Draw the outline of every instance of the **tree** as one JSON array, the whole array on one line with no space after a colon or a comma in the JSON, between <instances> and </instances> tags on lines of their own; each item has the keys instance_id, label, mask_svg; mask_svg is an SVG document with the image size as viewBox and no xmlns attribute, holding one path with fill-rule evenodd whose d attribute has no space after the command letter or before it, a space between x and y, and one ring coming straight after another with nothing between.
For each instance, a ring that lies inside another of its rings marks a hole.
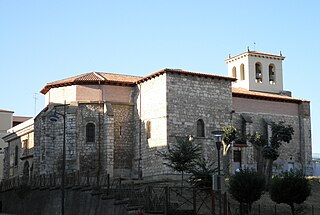
<instances>
[{"instance_id":1,"label":"tree","mask_svg":"<svg viewBox=\"0 0 320 215\"><path fill-rule=\"evenodd\" d=\"M279 150L280 146L284 143L288 143L292 140L292 136L294 133L294 131L291 125L287 125L282 121L278 122L280 123L276 123L272 122L271 127L272 134L271 135L270 141L270 145L267 146L267 145L263 147L262 153L264 157L266 160L266 165L265 170L266 182L268 186L272 176L272 167L274 160L276 160L279 156Z\"/></svg>"},{"instance_id":2,"label":"tree","mask_svg":"<svg viewBox=\"0 0 320 215\"><path fill-rule=\"evenodd\" d=\"M188 170L191 174L189 180L193 186L199 187L202 188L207 187L211 187L212 185L212 177L217 170L217 168L213 168L214 164L213 162L209 162L203 158L202 158L195 160L195 165Z\"/></svg>"},{"instance_id":3,"label":"tree","mask_svg":"<svg viewBox=\"0 0 320 215\"><path fill-rule=\"evenodd\" d=\"M302 172L296 172L290 171L292 172L285 172L280 176L276 176L272 179L269 190L270 198L275 202L279 204L284 203L290 206L292 215L296 214L295 213L295 204L300 204L304 202L310 194L311 188L309 181L307 180Z\"/></svg>"},{"instance_id":4,"label":"tree","mask_svg":"<svg viewBox=\"0 0 320 215\"><path fill-rule=\"evenodd\" d=\"M169 151L162 152L164 151L159 151L158 150L157 155L161 157L165 160L164 165L168 166L174 170L182 173L182 187L183 185L183 179L184 173L191 169L195 164L195 160L199 158L201 154L201 149L200 145L196 144L189 140L185 138L177 138L177 143L172 145L173 146L167 150Z\"/></svg>"},{"instance_id":5,"label":"tree","mask_svg":"<svg viewBox=\"0 0 320 215\"><path fill-rule=\"evenodd\" d=\"M272 131L270 139L270 143L269 145L266 137L258 132L257 132L249 138L249 142L251 142L257 150L257 164L258 162L257 168L258 172L264 174L266 179L266 183L268 186L272 176L272 167L273 163L279 156L279 150L280 146L284 143L289 143L292 139L292 135L295 133L291 125L287 125L282 121L281 121L277 123L272 122L271 127L271 131Z\"/></svg>"},{"instance_id":6,"label":"tree","mask_svg":"<svg viewBox=\"0 0 320 215\"><path fill-rule=\"evenodd\" d=\"M229 170L230 162L229 164L230 159L230 155L229 150L232 144L233 143L238 142L236 143L241 143L246 142L245 137L241 137L241 136L235 127L231 125L227 125L222 128L222 130L224 133L224 137L222 142L223 148L223 160L222 158L223 166L223 171L225 175L229 175Z\"/></svg>"},{"instance_id":7,"label":"tree","mask_svg":"<svg viewBox=\"0 0 320 215\"><path fill-rule=\"evenodd\" d=\"M256 159L257 163L257 172L260 174L264 174L264 166L265 160L262 154L262 150L263 148L267 143L265 136L258 132L255 132L253 135L249 136L249 140L248 140L254 147L256 149L257 155Z\"/></svg>"},{"instance_id":8,"label":"tree","mask_svg":"<svg viewBox=\"0 0 320 215\"><path fill-rule=\"evenodd\" d=\"M229 191L232 196L240 203L240 210L242 213L243 206L246 206L247 211L250 215L253 202L254 202L260 199L265 187L265 181L264 177L253 170L246 169L242 170L242 168L240 171L235 173L235 175L231 176L230 179L230 184Z\"/></svg>"}]
</instances>

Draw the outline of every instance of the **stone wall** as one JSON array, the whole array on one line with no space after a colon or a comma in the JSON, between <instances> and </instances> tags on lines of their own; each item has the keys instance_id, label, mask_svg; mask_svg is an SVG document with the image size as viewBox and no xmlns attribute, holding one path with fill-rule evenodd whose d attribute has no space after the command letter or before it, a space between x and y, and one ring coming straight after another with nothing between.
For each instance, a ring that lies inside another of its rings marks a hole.
<instances>
[{"instance_id":1,"label":"stone wall","mask_svg":"<svg viewBox=\"0 0 320 215\"><path fill-rule=\"evenodd\" d=\"M132 164L133 160L134 152L134 143L135 139L134 138L135 134L133 112L134 106L132 105L117 104L113 104L114 122L114 176L125 177L131 177Z\"/></svg>"},{"instance_id":2,"label":"stone wall","mask_svg":"<svg viewBox=\"0 0 320 215\"><path fill-rule=\"evenodd\" d=\"M1 193L0 198L2 205L2 212L10 214L21 214L44 215L42 214L51 215L55 215L60 214L61 208L61 189L56 189L52 190L48 189L40 190L33 190L22 193L17 189L12 190ZM72 215L86 215L91 214L102 215L106 214L119 215L126 215L128 213L124 206L120 204L116 205L114 199L102 200L100 195L92 195L92 190L86 191L79 189L65 189L65 214Z\"/></svg>"},{"instance_id":3,"label":"stone wall","mask_svg":"<svg viewBox=\"0 0 320 215\"><path fill-rule=\"evenodd\" d=\"M167 117L166 84L166 78L167 74L165 73L142 83L136 87L135 98L135 108L134 113L136 133L135 139L136 141L133 174L143 174L143 177L155 176L160 174L164 174L164 167L161 160L156 154L157 150L167 146ZM150 135L147 137L147 125L149 122Z\"/></svg>"},{"instance_id":4,"label":"stone wall","mask_svg":"<svg viewBox=\"0 0 320 215\"><path fill-rule=\"evenodd\" d=\"M66 129L66 172L71 172L75 170L105 173L113 174L114 154L114 122L112 110L112 106L100 103L72 103L67 106L65 111ZM64 138L64 120L62 115L64 115L64 107L60 104L51 104L36 117L35 122L34 174L49 174L61 170L62 151ZM87 142L86 137L86 127L87 123L93 123L95 127L95 138L94 142ZM60 118L55 122L50 121L50 115L56 110L59 114Z\"/></svg>"},{"instance_id":5,"label":"stone wall","mask_svg":"<svg viewBox=\"0 0 320 215\"><path fill-rule=\"evenodd\" d=\"M211 136L211 132L224 126L230 124L230 119L232 107L231 82L229 80L214 78L202 77L191 75L182 75L173 73L169 73L167 79L167 91L168 113L168 129L169 145L176 143L176 137L186 137L190 135L194 137L196 143L201 144L203 148L203 155L205 159L214 160L216 159L216 148ZM204 123L204 137L197 137L197 122L200 118Z\"/></svg>"}]
</instances>

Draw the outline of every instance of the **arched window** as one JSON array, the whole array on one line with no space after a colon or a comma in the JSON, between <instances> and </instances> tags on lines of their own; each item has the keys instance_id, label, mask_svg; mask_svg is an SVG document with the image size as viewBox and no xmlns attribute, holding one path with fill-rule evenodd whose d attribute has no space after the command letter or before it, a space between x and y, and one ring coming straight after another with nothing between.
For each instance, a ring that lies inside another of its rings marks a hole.
<instances>
[{"instance_id":1,"label":"arched window","mask_svg":"<svg viewBox=\"0 0 320 215\"><path fill-rule=\"evenodd\" d=\"M86 142L95 142L95 124L91 123L88 123L86 126Z\"/></svg>"},{"instance_id":2,"label":"arched window","mask_svg":"<svg viewBox=\"0 0 320 215\"><path fill-rule=\"evenodd\" d=\"M262 83L262 69L261 62L260 64L259 62L255 64L256 79L256 83Z\"/></svg>"},{"instance_id":3,"label":"arched window","mask_svg":"<svg viewBox=\"0 0 320 215\"><path fill-rule=\"evenodd\" d=\"M240 80L245 80L245 75L244 64L241 64L240 67Z\"/></svg>"},{"instance_id":4,"label":"arched window","mask_svg":"<svg viewBox=\"0 0 320 215\"><path fill-rule=\"evenodd\" d=\"M235 78L237 77L236 67L233 67L232 70L232 77Z\"/></svg>"},{"instance_id":5,"label":"arched window","mask_svg":"<svg viewBox=\"0 0 320 215\"><path fill-rule=\"evenodd\" d=\"M197 137L205 137L204 122L202 119L198 119L200 120L197 120Z\"/></svg>"},{"instance_id":6,"label":"arched window","mask_svg":"<svg viewBox=\"0 0 320 215\"><path fill-rule=\"evenodd\" d=\"M147 121L146 126L146 131L147 139L150 139L151 137L151 122L149 121Z\"/></svg>"},{"instance_id":7,"label":"arched window","mask_svg":"<svg viewBox=\"0 0 320 215\"><path fill-rule=\"evenodd\" d=\"M18 164L18 149L19 151L18 146L15 146L15 150L14 159L14 165L17 166Z\"/></svg>"},{"instance_id":8,"label":"arched window","mask_svg":"<svg viewBox=\"0 0 320 215\"><path fill-rule=\"evenodd\" d=\"M274 64L270 64L269 67L269 83L271 84L275 84L275 68Z\"/></svg>"},{"instance_id":9,"label":"arched window","mask_svg":"<svg viewBox=\"0 0 320 215\"><path fill-rule=\"evenodd\" d=\"M29 163L27 160L24 164L23 172L23 176L25 177L29 177Z\"/></svg>"}]
</instances>

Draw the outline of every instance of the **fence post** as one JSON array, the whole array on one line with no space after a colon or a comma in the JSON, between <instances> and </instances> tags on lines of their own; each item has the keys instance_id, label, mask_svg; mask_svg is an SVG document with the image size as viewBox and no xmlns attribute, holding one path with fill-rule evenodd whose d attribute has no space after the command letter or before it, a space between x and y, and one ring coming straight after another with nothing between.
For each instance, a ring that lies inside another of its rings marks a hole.
<instances>
[{"instance_id":1,"label":"fence post","mask_svg":"<svg viewBox=\"0 0 320 215\"><path fill-rule=\"evenodd\" d=\"M274 209L275 215L277 214L277 209L275 204Z\"/></svg>"},{"instance_id":2,"label":"fence post","mask_svg":"<svg viewBox=\"0 0 320 215\"><path fill-rule=\"evenodd\" d=\"M211 193L212 193L211 197L212 195L212 215L215 215L215 192L212 188Z\"/></svg>"},{"instance_id":3,"label":"fence post","mask_svg":"<svg viewBox=\"0 0 320 215\"><path fill-rule=\"evenodd\" d=\"M110 183L110 176L108 172L107 177L107 195L109 195Z\"/></svg>"},{"instance_id":4,"label":"fence post","mask_svg":"<svg viewBox=\"0 0 320 215\"><path fill-rule=\"evenodd\" d=\"M165 186L164 190L165 188L165 195L164 210L164 215L168 215L169 213L169 191L168 186Z\"/></svg>"},{"instance_id":5,"label":"fence post","mask_svg":"<svg viewBox=\"0 0 320 215\"><path fill-rule=\"evenodd\" d=\"M224 198L224 215L228 215L228 214L227 207L228 209L227 205L228 207L227 197L227 193L225 192L223 196Z\"/></svg>"},{"instance_id":6,"label":"fence post","mask_svg":"<svg viewBox=\"0 0 320 215\"><path fill-rule=\"evenodd\" d=\"M194 215L198 214L197 213L196 198L196 190L197 189L193 188L193 207Z\"/></svg>"}]
</instances>

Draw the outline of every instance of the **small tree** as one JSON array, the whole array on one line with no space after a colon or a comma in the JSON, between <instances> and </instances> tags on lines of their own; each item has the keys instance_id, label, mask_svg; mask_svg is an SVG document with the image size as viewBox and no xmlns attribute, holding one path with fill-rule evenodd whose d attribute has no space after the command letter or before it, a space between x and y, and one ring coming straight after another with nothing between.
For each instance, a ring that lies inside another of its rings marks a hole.
<instances>
[{"instance_id":1,"label":"small tree","mask_svg":"<svg viewBox=\"0 0 320 215\"><path fill-rule=\"evenodd\" d=\"M201 149L200 145L196 144L189 140L185 138L178 138L176 144L173 144L171 148L164 152L158 151L157 154L165 160L164 165L168 166L174 170L182 173L182 187L183 185L183 179L184 173L188 171L190 169L195 165L195 160L199 158L201 154Z\"/></svg>"},{"instance_id":2,"label":"small tree","mask_svg":"<svg viewBox=\"0 0 320 215\"><path fill-rule=\"evenodd\" d=\"M290 171L292 172L286 172L281 176L277 176L273 178L271 182L269 191L271 199L275 202L279 204L284 203L290 206L292 215L296 214L295 213L295 208L294 204L300 204L304 202L310 194L311 188L309 181L307 180L302 172L296 172Z\"/></svg>"},{"instance_id":3,"label":"small tree","mask_svg":"<svg viewBox=\"0 0 320 215\"><path fill-rule=\"evenodd\" d=\"M198 187L202 188L207 187L211 187L212 185L212 177L217 170L217 168L213 168L214 164L213 162L210 162L202 158L199 159L195 161L195 164L191 169L187 170L192 174L189 179L192 185Z\"/></svg>"},{"instance_id":4,"label":"small tree","mask_svg":"<svg viewBox=\"0 0 320 215\"><path fill-rule=\"evenodd\" d=\"M222 160L223 164L223 170L225 175L229 175L230 157L229 149L231 148L232 143L236 142L241 140L240 136L237 130L234 126L230 125L228 125L222 128L223 133L224 131L224 138L222 142L223 148L223 156Z\"/></svg>"},{"instance_id":5,"label":"small tree","mask_svg":"<svg viewBox=\"0 0 320 215\"><path fill-rule=\"evenodd\" d=\"M272 176L272 167L273 163L279 156L279 150L280 146L284 143L288 143L291 141L294 131L291 125L287 125L282 121L281 121L277 123L272 122L271 127L271 131L272 131L270 139L270 143L269 145L266 137L258 132L257 132L249 138L249 142L251 142L257 151L257 168L258 172L265 175L266 183L268 186Z\"/></svg>"},{"instance_id":6,"label":"small tree","mask_svg":"<svg viewBox=\"0 0 320 215\"><path fill-rule=\"evenodd\" d=\"M229 191L232 196L240 203L240 210L242 213L243 206L246 205L246 210L250 215L251 213L252 203L260 199L265 187L265 181L264 177L253 170L245 169L241 170L234 175L230 177L230 184Z\"/></svg>"},{"instance_id":7,"label":"small tree","mask_svg":"<svg viewBox=\"0 0 320 215\"><path fill-rule=\"evenodd\" d=\"M288 143L292 140L292 136L294 133L294 131L291 125L287 125L282 121L278 122L280 123L272 123L271 128L272 132L270 140L270 145L268 146L264 146L262 153L263 155L266 160L266 165L265 170L266 182L268 186L272 176L272 167L273 163L279 156L279 151L278 151L280 147L283 143Z\"/></svg>"}]
</instances>

